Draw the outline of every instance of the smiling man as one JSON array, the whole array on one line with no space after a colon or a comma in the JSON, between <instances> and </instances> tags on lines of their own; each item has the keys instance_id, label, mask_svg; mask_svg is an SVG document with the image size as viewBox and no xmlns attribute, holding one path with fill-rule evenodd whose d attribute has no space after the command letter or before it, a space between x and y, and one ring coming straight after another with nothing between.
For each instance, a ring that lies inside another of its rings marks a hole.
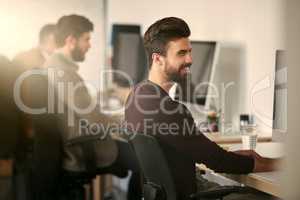
<instances>
[{"instance_id":1,"label":"smiling man","mask_svg":"<svg viewBox=\"0 0 300 200\"><path fill-rule=\"evenodd\" d=\"M266 171L273 170L275 161L263 158L254 152L241 152L237 153L225 151L216 144L208 139L198 130L188 109L182 104L176 101L172 100L168 94L169 90L175 82L180 82L185 80L190 72L190 67L192 63L192 50L189 38L190 34L190 30L187 24L181 19L173 17L169 17L157 21L149 27L144 36L144 44L147 54L150 68L148 80L141 83L134 87L127 100L125 113L125 117L127 128L138 133L148 134L154 136L158 141L161 147L164 152L174 178L176 189L178 193L179 199L185 199L191 194L202 188L210 185L200 177L196 175L195 163L203 163L208 167L218 172L233 173L241 174L256 171Z\"/></svg>"}]
</instances>

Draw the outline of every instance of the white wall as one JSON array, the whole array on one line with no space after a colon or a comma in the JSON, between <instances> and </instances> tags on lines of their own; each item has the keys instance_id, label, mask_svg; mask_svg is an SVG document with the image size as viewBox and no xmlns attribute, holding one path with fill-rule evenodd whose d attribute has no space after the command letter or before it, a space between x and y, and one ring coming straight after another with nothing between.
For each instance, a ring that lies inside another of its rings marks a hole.
<instances>
[{"instance_id":1,"label":"white wall","mask_svg":"<svg viewBox=\"0 0 300 200\"><path fill-rule=\"evenodd\" d=\"M166 0L162 1L156 0L149 1L133 0L108 0L108 24L117 23L134 23L141 24L144 32L147 27L155 21L165 16L176 16L184 18L188 23L192 31L191 39L198 40L216 40L222 42L224 47L239 49L242 60L223 59L224 64L220 63L224 73L234 69L238 77L225 76L224 81L230 81L232 77L236 83L236 88L232 89L239 91L238 95L234 94L232 98L235 98L236 106L229 109L233 117L242 112L254 113L261 119L258 123L263 131L270 131L272 115L273 93L272 86L251 96L251 90L259 81L272 74L274 70L274 58L275 50L284 48L284 35L283 31L284 13L282 7L284 0L190 0L185 2L177 0ZM104 46L103 23L102 0L89 0L85 1L75 0L63 0L59 2L48 0L0 0L0 25L1 29L0 46L0 53L12 58L19 51L28 49L37 44L38 31L43 24L56 21L62 15L74 13L85 15L94 22L95 30L92 36L92 46L85 62L81 64L80 72L86 80L99 81L100 70L104 63ZM232 64L241 63L233 69ZM254 106L250 103L253 96Z\"/></svg>"},{"instance_id":2,"label":"white wall","mask_svg":"<svg viewBox=\"0 0 300 200\"><path fill-rule=\"evenodd\" d=\"M59 1L47 0L0 0L0 25L1 29L0 46L0 53L12 59L18 52L29 49L37 45L38 41L38 34L41 27L47 23L56 23L59 18L64 15L75 14L83 15L90 19L94 24L94 30L91 41L92 47L88 53L85 62L78 64L81 66L80 71L85 80L90 80L94 82L98 81L100 76L99 70L104 64L104 36L102 32L104 24L103 19L103 5L102 0L88 0L84 1L78 0L63 0Z\"/></svg>"},{"instance_id":3,"label":"white wall","mask_svg":"<svg viewBox=\"0 0 300 200\"><path fill-rule=\"evenodd\" d=\"M291 1L287 1L287 12L286 25L287 34L288 66L288 136L286 142L286 159L285 157L286 164L285 169L285 173L283 177L283 183L285 194L284 199L289 200L296 200L300 199L300 192L299 187L300 183L299 168L300 170L299 147L300 143L299 124L300 102L299 88L300 60L300 28L299 24L300 20L300 12L299 14L300 1L297 0Z\"/></svg>"},{"instance_id":4,"label":"white wall","mask_svg":"<svg viewBox=\"0 0 300 200\"><path fill-rule=\"evenodd\" d=\"M232 116L242 112L253 113L257 115L260 128L263 132L270 132L272 124L273 88L271 87L257 93L253 96L250 91L256 85L256 83L270 75L274 72L275 64L275 50L284 48L284 34L283 30L284 16L283 4L285 0L192 0L186 1L166 0L162 1L158 0L145 1L137 0L110 0L108 14L109 26L113 23L134 23L142 25L144 32L147 27L155 21L166 16L176 16L185 19L190 26L192 32L191 39L198 40L216 40L221 42L227 47L240 49L242 59L238 71L239 77L235 79L239 91L237 109L232 112ZM227 65L221 66L227 70L228 64L236 61L226 60ZM253 97L254 107L251 103L251 97Z\"/></svg>"}]
</instances>

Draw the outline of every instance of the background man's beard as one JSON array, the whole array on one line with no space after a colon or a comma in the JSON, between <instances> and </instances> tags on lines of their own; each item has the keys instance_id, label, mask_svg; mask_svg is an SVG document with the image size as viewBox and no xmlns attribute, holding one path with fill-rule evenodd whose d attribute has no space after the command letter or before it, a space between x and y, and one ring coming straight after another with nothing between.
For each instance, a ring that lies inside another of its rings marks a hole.
<instances>
[{"instance_id":1,"label":"background man's beard","mask_svg":"<svg viewBox=\"0 0 300 200\"><path fill-rule=\"evenodd\" d=\"M76 46L75 48L71 53L72 59L77 62L79 62L84 61L85 57L84 52L83 54L80 48Z\"/></svg>"}]
</instances>

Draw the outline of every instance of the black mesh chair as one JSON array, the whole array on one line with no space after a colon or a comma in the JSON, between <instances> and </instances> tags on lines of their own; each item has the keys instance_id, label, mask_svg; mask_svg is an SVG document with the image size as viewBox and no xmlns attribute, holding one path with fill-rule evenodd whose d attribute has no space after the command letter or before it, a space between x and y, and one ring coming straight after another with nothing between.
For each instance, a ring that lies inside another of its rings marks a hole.
<instances>
[{"instance_id":1,"label":"black mesh chair","mask_svg":"<svg viewBox=\"0 0 300 200\"><path fill-rule=\"evenodd\" d=\"M132 147L129 143L127 139L123 138L124 139L115 139L116 142L118 146L119 151L118 158L116 164L117 167L120 168L127 169L131 172L131 176L129 182L127 194L127 199L130 200L140 200L142 197L142 181L140 171L140 167L135 153Z\"/></svg>"},{"instance_id":2,"label":"black mesh chair","mask_svg":"<svg viewBox=\"0 0 300 200\"><path fill-rule=\"evenodd\" d=\"M29 199L45 199L80 200L84 199L85 191L83 185L90 184L96 175L112 174L120 178L125 178L128 174L128 169L136 173L137 169L136 162L132 156L131 149L126 141L118 140L113 141L117 144L118 150L117 160L107 167L98 167L96 162L97 158L97 146L101 144L101 135L86 135L62 142L62 134L60 126L62 117L54 108L54 113L47 113L35 115L31 115L34 132L35 133L32 141L31 158L29 162L30 170L30 194L34 197ZM46 76L38 75L30 78L27 82L28 87L31 88L28 101L30 108L40 108L47 107L49 99L48 96L48 81ZM84 170L74 171L63 169L62 164L64 158L63 152L63 148L68 148L69 152L72 152L75 159L83 165ZM57 108L56 103L52 102L55 108ZM57 99L54 93L54 99ZM82 153L77 154L78 151Z\"/></svg>"},{"instance_id":3,"label":"black mesh chair","mask_svg":"<svg viewBox=\"0 0 300 200\"><path fill-rule=\"evenodd\" d=\"M161 149L159 144L154 137L146 135L138 134L130 141L133 147L143 174L143 182L144 200L174 200L178 199L173 179L167 162ZM190 194L189 199L221 199L225 196L232 193L244 193L248 192L248 188L237 186L220 186L206 191L202 191L194 194Z\"/></svg>"}]
</instances>

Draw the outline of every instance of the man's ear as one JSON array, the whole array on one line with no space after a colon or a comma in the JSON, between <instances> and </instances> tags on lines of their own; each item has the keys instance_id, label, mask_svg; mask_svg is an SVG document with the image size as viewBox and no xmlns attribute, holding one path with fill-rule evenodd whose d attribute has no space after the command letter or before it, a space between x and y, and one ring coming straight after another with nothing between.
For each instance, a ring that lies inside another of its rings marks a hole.
<instances>
[{"instance_id":1,"label":"man's ear","mask_svg":"<svg viewBox=\"0 0 300 200\"><path fill-rule=\"evenodd\" d=\"M69 35L65 40L65 45L66 43L68 47L72 50L75 48L76 44L76 39L73 35Z\"/></svg>"},{"instance_id":2,"label":"man's ear","mask_svg":"<svg viewBox=\"0 0 300 200\"><path fill-rule=\"evenodd\" d=\"M164 61L163 63L163 59L161 55L157 53L153 53L152 56L153 63L160 66L163 65Z\"/></svg>"}]
</instances>

